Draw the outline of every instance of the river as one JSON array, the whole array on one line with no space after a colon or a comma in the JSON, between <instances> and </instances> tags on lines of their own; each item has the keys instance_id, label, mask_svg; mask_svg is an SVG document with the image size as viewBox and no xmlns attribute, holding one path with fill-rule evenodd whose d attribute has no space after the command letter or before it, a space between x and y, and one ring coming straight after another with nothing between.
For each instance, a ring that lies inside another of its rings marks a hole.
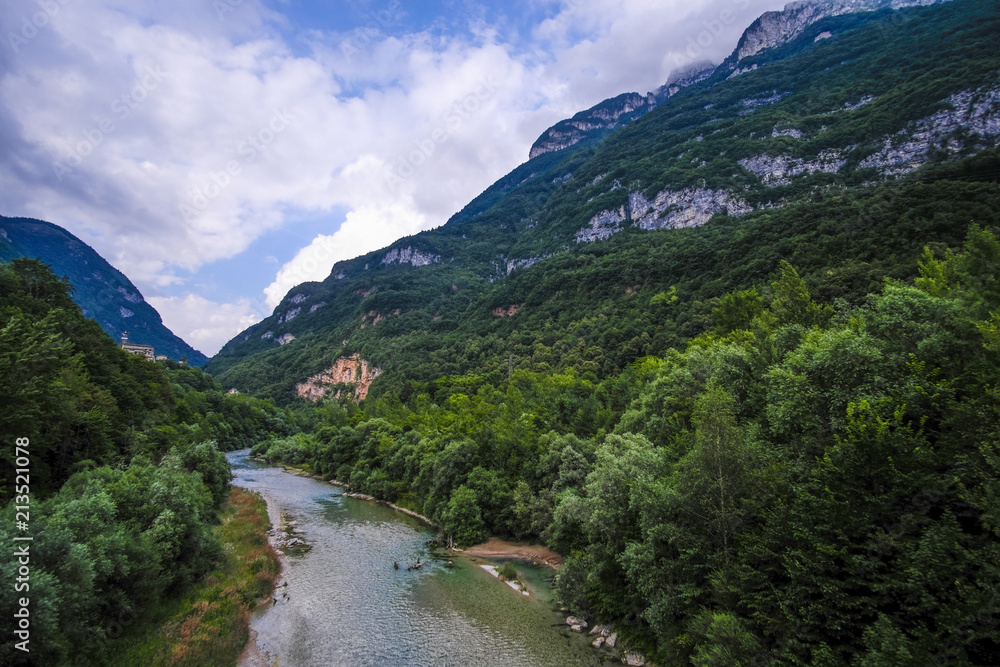
<instances>
[{"instance_id":1,"label":"river","mask_svg":"<svg viewBox=\"0 0 1000 667\"><path fill-rule=\"evenodd\" d=\"M511 667L598 665L603 658L589 644L590 637L570 632L553 604L549 580L553 572L546 567L517 562L518 574L532 595L523 597L468 558L455 558L453 567L434 559L426 543L434 534L419 520L374 502L342 497L339 489L315 479L296 475L249 460L249 449L227 454L236 477L232 484L260 492L268 502L273 517L276 511L296 522L297 535L310 546L304 553L288 553L277 603L260 608L250 621L260 650L282 667L311 666L484 666ZM406 566L420 559L422 568L408 572Z\"/></svg>"}]
</instances>

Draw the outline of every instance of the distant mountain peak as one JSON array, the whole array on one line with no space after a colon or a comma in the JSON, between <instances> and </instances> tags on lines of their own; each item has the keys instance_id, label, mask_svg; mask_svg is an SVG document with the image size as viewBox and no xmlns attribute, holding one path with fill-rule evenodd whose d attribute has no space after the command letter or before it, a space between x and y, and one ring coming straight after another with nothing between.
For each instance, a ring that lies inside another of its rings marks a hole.
<instances>
[{"instance_id":1,"label":"distant mountain peak","mask_svg":"<svg viewBox=\"0 0 1000 667\"><path fill-rule=\"evenodd\" d=\"M796 0L785 5L783 10L766 12L753 22L743 33L734 52L725 62L730 69L735 69L739 62L760 52L786 43L797 37L810 25L824 18L859 12L932 5L950 0Z\"/></svg>"},{"instance_id":2,"label":"distant mountain peak","mask_svg":"<svg viewBox=\"0 0 1000 667\"><path fill-rule=\"evenodd\" d=\"M625 93L606 100L550 127L534 142L529 153L529 159L573 146L588 138L598 138L616 128L642 117L684 88L703 81L723 67L738 74L752 69L741 70L737 68L741 61L768 49L783 45L796 38L810 25L825 18L858 12L932 5L950 0L798 0L786 4L783 10L765 12L744 31L733 53L719 67L707 61L699 61L674 70L664 85L644 96L635 92Z\"/></svg>"},{"instance_id":3,"label":"distant mountain peak","mask_svg":"<svg viewBox=\"0 0 1000 667\"><path fill-rule=\"evenodd\" d=\"M73 287L73 299L81 308L85 316L94 319L117 342L125 331L131 332L133 342L155 347L157 353L178 361L185 356L191 365L202 366L209 358L172 333L163 323L159 314L125 275L112 266L92 248L63 228L52 223L26 218L11 218L0 216L0 234L6 243L0 241L0 261L7 261L20 257L33 257L51 265L56 276L65 276Z\"/></svg>"}]
</instances>

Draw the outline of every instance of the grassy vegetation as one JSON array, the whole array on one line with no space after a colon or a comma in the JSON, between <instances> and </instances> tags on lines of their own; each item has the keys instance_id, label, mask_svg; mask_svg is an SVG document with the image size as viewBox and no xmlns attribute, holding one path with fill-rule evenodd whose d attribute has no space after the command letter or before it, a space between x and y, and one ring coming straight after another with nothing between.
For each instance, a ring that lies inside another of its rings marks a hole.
<instances>
[{"instance_id":1,"label":"grassy vegetation","mask_svg":"<svg viewBox=\"0 0 1000 667\"><path fill-rule=\"evenodd\" d=\"M508 562L498 567L498 574L504 579L508 581L515 581L517 578L517 572L513 564Z\"/></svg>"},{"instance_id":2,"label":"grassy vegetation","mask_svg":"<svg viewBox=\"0 0 1000 667\"><path fill-rule=\"evenodd\" d=\"M227 503L220 512L220 523L214 530L224 546L225 556L213 571L183 595L165 601L142 617L111 646L109 665L127 667L138 665L235 665L249 638L248 625L250 613L261 598L268 595L280 571L277 555L266 539L269 526L265 502L256 494L233 486Z\"/></svg>"}]
</instances>

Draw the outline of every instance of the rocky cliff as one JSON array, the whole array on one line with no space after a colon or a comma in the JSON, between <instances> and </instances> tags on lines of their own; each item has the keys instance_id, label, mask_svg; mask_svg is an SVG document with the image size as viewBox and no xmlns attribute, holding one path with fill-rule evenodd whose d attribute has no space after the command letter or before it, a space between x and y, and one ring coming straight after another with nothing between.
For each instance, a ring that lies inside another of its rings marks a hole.
<instances>
[{"instance_id":1,"label":"rocky cliff","mask_svg":"<svg viewBox=\"0 0 1000 667\"><path fill-rule=\"evenodd\" d=\"M370 366L367 361L355 354L337 359L330 369L310 377L295 386L296 393L300 397L315 402L331 394L336 398L349 395L357 402L364 401L373 382L381 373L380 369Z\"/></svg>"},{"instance_id":2,"label":"rocky cliff","mask_svg":"<svg viewBox=\"0 0 1000 667\"><path fill-rule=\"evenodd\" d=\"M542 134L530 149L529 159L575 145L596 131L612 129L625 119L631 120L648 112L657 106L657 99L651 94L644 96L637 93L627 93L604 101L588 110L578 113L570 119L559 122Z\"/></svg>"},{"instance_id":3,"label":"rocky cliff","mask_svg":"<svg viewBox=\"0 0 1000 667\"><path fill-rule=\"evenodd\" d=\"M734 52L726 62L730 69L735 69L741 60L755 55L766 49L773 48L784 44L799 36L808 26L824 18L852 13L890 8L895 9L914 6L925 6L949 0L801 0L786 4L783 10L767 12L761 16L744 32Z\"/></svg>"},{"instance_id":4,"label":"rocky cliff","mask_svg":"<svg viewBox=\"0 0 1000 667\"><path fill-rule=\"evenodd\" d=\"M588 137L593 137L640 118L683 89L706 79L716 71L716 66L707 62L699 62L674 71L663 86L647 94L627 93L606 100L595 106L549 128L533 144L529 153L529 159L573 146ZM739 67L740 61L764 51L784 44L799 36L807 27L825 18L858 12L931 5L950 0L800 0L786 5L783 10L767 12L758 18L742 35L735 50L720 67L733 72L733 76L758 69L756 64L744 69ZM824 33L816 39L833 37L831 33Z\"/></svg>"},{"instance_id":5,"label":"rocky cliff","mask_svg":"<svg viewBox=\"0 0 1000 667\"><path fill-rule=\"evenodd\" d=\"M624 94L603 101L599 104L568 119L560 122L545 131L533 145L529 153L529 159L551 152L570 147L590 136L596 136L601 132L606 132L639 118L653 110L660 104L686 87L707 79L716 70L715 65L701 61L672 72L665 84L656 90L643 95L633 92Z\"/></svg>"}]
</instances>

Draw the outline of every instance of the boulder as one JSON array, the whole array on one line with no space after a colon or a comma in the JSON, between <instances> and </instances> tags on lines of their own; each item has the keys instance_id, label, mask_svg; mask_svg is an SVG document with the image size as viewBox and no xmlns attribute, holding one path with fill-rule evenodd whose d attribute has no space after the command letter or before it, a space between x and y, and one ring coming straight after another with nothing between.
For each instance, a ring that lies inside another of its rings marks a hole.
<instances>
[{"instance_id":1,"label":"boulder","mask_svg":"<svg viewBox=\"0 0 1000 667\"><path fill-rule=\"evenodd\" d=\"M573 625L569 628L574 632L581 633L583 629L584 628L580 625Z\"/></svg>"},{"instance_id":2,"label":"boulder","mask_svg":"<svg viewBox=\"0 0 1000 667\"><path fill-rule=\"evenodd\" d=\"M609 636L608 636L605 642L606 646L610 648L614 648L616 644L617 640L617 633L613 633Z\"/></svg>"},{"instance_id":3,"label":"boulder","mask_svg":"<svg viewBox=\"0 0 1000 667\"><path fill-rule=\"evenodd\" d=\"M605 641L605 637L600 636L592 642L593 647L598 648L598 649L602 647Z\"/></svg>"},{"instance_id":4,"label":"boulder","mask_svg":"<svg viewBox=\"0 0 1000 667\"><path fill-rule=\"evenodd\" d=\"M645 656L641 653L637 651L628 651L623 659L623 662L630 667L644 667L646 663L645 660Z\"/></svg>"},{"instance_id":5,"label":"boulder","mask_svg":"<svg viewBox=\"0 0 1000 667\"><path fill-rule=\"evenodd\" d=\"M589 627L586 621L573 616L570 616L566 618L566 623L571 626L579 626L583 628Z\"/></svg>"}]
</instances>

